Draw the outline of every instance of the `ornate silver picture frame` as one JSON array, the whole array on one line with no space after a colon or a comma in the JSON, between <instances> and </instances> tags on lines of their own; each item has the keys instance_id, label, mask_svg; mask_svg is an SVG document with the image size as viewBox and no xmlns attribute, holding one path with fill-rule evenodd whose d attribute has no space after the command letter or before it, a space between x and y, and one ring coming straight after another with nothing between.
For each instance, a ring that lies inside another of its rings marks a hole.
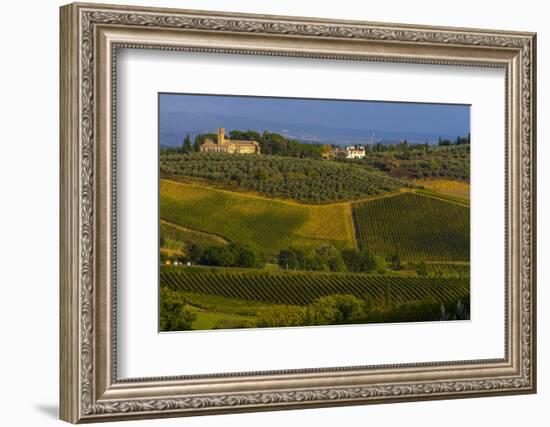
<instances>
[{"instance_id":1,"label":"ornate silver picture frame","mask_svg":"<svg viewBox=\"0 0 550 427\"><path fill-rule=\"evenodd\" d=\"M531 33L301 18L76 3L61 7L60 120L61 149L60 262L60 418L72 423L331 406L529 393L536 392L536 212L535 151L536 35ZM504 357L497 359L303 369L165 377L121 379L117 376L117 316L116 151L116 72L117 50L124 48L273 56L456 66L498 67L505 71L505 177L505 273Z\"/></svg>"}]
</instances>

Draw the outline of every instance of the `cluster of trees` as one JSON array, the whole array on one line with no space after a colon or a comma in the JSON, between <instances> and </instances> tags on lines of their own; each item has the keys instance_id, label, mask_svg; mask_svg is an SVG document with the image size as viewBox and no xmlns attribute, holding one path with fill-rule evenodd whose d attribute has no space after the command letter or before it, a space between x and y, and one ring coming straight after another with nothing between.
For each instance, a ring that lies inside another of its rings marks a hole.
<instances>
[{"instance_id":1,"label":"cluster of trees","mask_svg":"<svg viewBox=\"0 0 550 427\"><path fill-rule=\"evenodd\" d=\"M391 150L374 151L364 158L351 160L347 159L338 159L342 162L361 165L369 169L379 170L387 173L391 176L413 178L445 177L465 180L469 180L470 172L470 144L456 144L428 147L423 144L412 146L417 148L412 149L410 144L407 149L398 149L399 143Z\"/></svg>"},{"instance_id":2,"label":"cluster of trees","mask_svg":"<svg viewBox=\"0 0 550 427\"><path fill-rule=\"evenodd\" d=\"M336 294L320 298L310 305L304 306L274 305L270 306L259 312L256 323L257 327L297 326L320 325L348 324L359 323L366 317L367 307L365 301L358 298L352 295L344 295Z\"/></svg>"},{"instance_id":3,"label":"cluster of trees","mask_svg":"<svg viewBox=\"0 0 550 427\"><path fill-rule=\"evenodd\" d=\"M369 301L350 295L337 294L321 297L312 304L305 306L299 306L277 305L271 306L259 313L256 323L256 327L270 327L295 326L351 324L426 321L461 320L466 320L470 318L469 302L451 302L441 303L432 296L419 300L414 300L395 304L390 302L384 305L377 305Z\"/></svg>"},{"instance_id":4,"label":"cluster of trees","mask_svg":"<svg viewBox=\"0 0 550 427\"><path fill-rule=\"evenodd\" d=\"M399 255L395 254L385 257L374 254L365 249L346 248L341 251L330 245L326 244L307 251L301 248L291 247L280 251L277 258L277 263L281 269L299 271L370 273L374 272L383 273L388 269L397 270L403 269ZM217 245L205 246L195 243L183 244L185 249L185 255L168 257L161 253L161 264L167 259L176 260L182 263L190 262L194 265L225 267L254 268L262 268L266 264L252 249L236 243L230 243L226 245ZM413 263L408 266L422 276L428 276L428 268L426 262ZM161 235L161 247L165 246L165 238Z\"/></svg>"},{"instance_id":5,"label":"cluster of trees","mask_svg":"<svg viewBox=\"0 0 550 427\"><path fill-rule=\"evenodd\" d=\"M332 246L327 244L315 248L309 251L296 247L280 250L276 261L282 270L305 271L334 272L367 273L385 273L387 269L396 270L405 269L415 271L419 276L430 277L465 277L469 275L469 266L438 264L430 267L425 261L409 262L403 265L398 254L393 254L387 257L374 254L365 249L346 248L341 251ZM184 264L188 262L197 265L224 267L255 268L264 268L265 262L254 251L240 244L232 243L225 245L203 245L195 243L182 243L185 255L169 257L161 251L161 261L162 265L168 259L172 261L177 260ZM161 236L160 247L166 247L166 238Z\"/></svg>"},{"instance_id":6,"label":"cluster of trees","mask_svg":"<svg viewBox=\"0 0 550 427\"><path fill-rule=\"evenodd\" d=\"M197 315L186 306L185 302L177 292L165 287L161 287L160 292L160 331L175 331L190 330L194 321L196 320Z\"/></svg>"},{"instance_id":7,"label":"cluster of trees","mask_svg":"<svg viewBox=\"0 0 550 427\"><path fill-rule=\"evenodd\" d=\"M191 139L189 135L187 134L182 144L181 151L183 153L189 153L194 151L198 151L199 150L195 150L195 148L193 144L191 143Z\"/></svg>"},{"instance_id":8,"label":"cluster of trees","mask_svg":"<svg viewBox=\"0 0 550 427\"><path fill-rule=\"evenodd\" d=\"M291 140L286 138L281 135L274 133L264 132L259 140L261 152L262 154L294 157L301 158L307 158L320 159L328 148L324 145L315 143L303 143L295 139ZM239 139L238 134L235 139Z\"/></svg>"},{"instance_id":9,"label":"cluster of trees","mask_svg":"<svg viewBox=\"0 0 550 427\"><path fill-rule=\"evenodd\" d=\"M187 259L194 264L224 267L231 267L252 268L261 266L254 252L243 246L235 243L231 243L223 246L211 246L203 247L197 244L191 244L188 249Z\"/></svg>"},{"instance_id":10,"label":"cluster of trees","mask_svg":"<svg viewBox=\"0 0 550 427\"><path fill-rule=\"evenodd\" d=\"M383 272L386 268L386 263L384 258L371 253L365 249L357 250L359 249L346 249L342 251L342 257L346 266L348 271L353 272L365 272L374 271Z\"/></svg>"},{"instance_id":11,"label":"cluster of trees","mask_svg":"<svg viewBox=\"0 0 550 427\"><path fill-rule=\"evenodd\" d=\"M305 271L344 272L357 273L383 273L389 270L401 270L406 269L424 277L469 277L469 266L448 264L439 264L435 267L431 267L424 261L420 261L403 263L397 252L386 257L375 254L365 249L348 248L340 251L329 245L324 245L307 252L300 248L292 247L280 251L277 260L279 267L284 270Z\"/></svg>"},{"instance_id":12,"label":"cluster of trees","mask_svg":"<svg viewBox=\"0 0 550 427\"><path fill-rule=\"evenodd\" d=\"M383 257L373 254L365 249L360 250L356 249L345 249L340 251L330 245L323 245L307 253L302 249L293 247L281 250L278 256L278 263L281 268L286 270L319 271L344 272L384 272L387 266L386 261Z\"/></svg>"},{"instance_id":13,"label":"cluster of trees","mask_svg":"<svg viewBox=\"0 0 550 427\"><path fill-rule=\"evenodd\" d=\"M260 156L218 153L191 153L187 154L163 154L160 159L161 174L165 176L183 176L207 179L231 187L242 188L262 193L272 197L283 197L305 202L318 203L341 200L350 200L396 190L408 185L400 180L380 174L360 164L345 164L341 162L330 162L318 160L271 156Z\"/></svg>"},{"instance_id":14,"label":"cluster of trees","mask_svg":"<svg viewBox=\"0 0 550 427\"><path fill-rule=\"evenodd\" d=\"M261 268L264 264L260 262L254 251L244 246L234 243L230 243L226 245L215 245L205 246L195 243L186 244L182 243L185 255L175 255L169 256L161 251L161 265L167 260L172 262L176 260L184 265L189 262L194 265L199 265L223 267L257 268ZM163 243L165 240L161 235L161 248L165 246Z\"/></svg>"},{"instance_id":15,"label":"cluster of trees","mask_svg":"<svg viewBox=\"0 0 550 427\"><path fill-rule=\"evenodd\" d=\"M324 271L341 272L346 271L346 266L340 252L332 246L328 245L324 245L315 249L306 254L301 248L290 248L281 250L278 256L278 264L283 269L294 270L317 271Z\"/></svg>"},{"instance_id":16,"label":"cluster of trees","mask_svg":"<svg viewBox=\"0 0 550 427\"><path fill-rule=\"evenodd\" d=\"M440 146L461 145L470 144L470 133L466 136L457 136L457 138L456 139L452 141L448 139L442 139L440 136L438 140L438 145Z\"/></svg>"},{"instance_id":17,"label":"cluster of trees","mask_svg":"<svg viewBox=\"0 0 550 427\"><path fill-rule=\"evenodd\" d=\"M265 155L272 155L293 157L302 158L307 158L320 159L326 150L331 148L325 145L314 143L304 143L294 139L289 139L279 134L265 131L261 134L252 130L244 131L238 130L234 130L229 133L230 139L237 140L253 140L259 142L261 153Z\"/></svg>"}]
</instances>

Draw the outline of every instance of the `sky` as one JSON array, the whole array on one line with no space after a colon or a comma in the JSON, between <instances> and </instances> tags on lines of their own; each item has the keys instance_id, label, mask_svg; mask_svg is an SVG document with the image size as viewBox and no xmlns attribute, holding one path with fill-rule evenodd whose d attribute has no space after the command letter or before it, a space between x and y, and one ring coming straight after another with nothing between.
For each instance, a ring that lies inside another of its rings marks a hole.
<instances>
[{"instance_id":1,"label":"sky","mask_svg":"<svg viewBox=\"0 0 550 427\"><path fill-rule=\"evenodd\" d=\"M331 127L343 129L375 129L383 131L416 132L428 132L463 136L470 132L470 105L387 102L288 98L176 94L160 94L160 114L178 112L216 114L228 114L255 119L269 120L292 124L297 123Z\"/></svg>"}]
</instances>

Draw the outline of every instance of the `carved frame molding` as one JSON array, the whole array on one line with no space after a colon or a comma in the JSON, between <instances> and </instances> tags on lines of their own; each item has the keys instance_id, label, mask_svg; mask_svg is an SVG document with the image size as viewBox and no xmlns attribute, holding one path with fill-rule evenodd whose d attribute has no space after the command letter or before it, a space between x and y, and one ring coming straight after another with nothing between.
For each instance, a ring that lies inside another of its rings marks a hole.
<instances>
[{"instance_id":1,"label":"carved frame molding","mask_svg":"<svg viewBox=\"0 0 550 427\"><path fill-rule=\"evenodd\" d=\"M536 387L535 294L535 34L299 18L85 4L73 4L61 7L61 300L61 419L74 422L216 413L477 396L507 393L533 393ZM309 57L321 58L504 67L507 72L507 231L507 276L506 357L502 360L456 362L374 367L359 367L210 376L187 378L150 378L122 381L116 379L116 286L104 283L103 278L116 278L116 260L112 256L116 243L116 203L114 134L116 127L116 49L122 47ZM198 393L193 387L201 383L212 388ZM272 376L274 380L266 386L259 383ZM300 386L284 386L289 378ZM178 42L178 37L192 37L183 43Z\"/></svg>"}]
</instances>

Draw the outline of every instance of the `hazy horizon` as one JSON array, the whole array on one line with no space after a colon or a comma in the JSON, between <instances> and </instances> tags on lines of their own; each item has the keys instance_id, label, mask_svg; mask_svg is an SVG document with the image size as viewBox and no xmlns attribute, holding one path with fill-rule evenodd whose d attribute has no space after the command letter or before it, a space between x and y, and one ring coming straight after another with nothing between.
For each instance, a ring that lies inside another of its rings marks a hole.
<instances>
[{"instance_id":1,"label":"hazy horizon","mask_svg":"<svg viewBox=\"0 0 550 427\"><path fill-rule=\"evenodd\" d=\"M378 140L392 140L407 139L413 142L435 142L439 136L446 138L454 138L467 135L470 131L470 106L461 104L410 103L389 101L336 100L224 95L169 94L162 92L159 96L159 109L161 144L176 145L183 135L188 133L192 135L208 131L214 131L218 127L224 127L229 131L234 129L279 132L290 137L306 141L341 144L365 141L374 136Z\"/></svg>"}]
</instances>

